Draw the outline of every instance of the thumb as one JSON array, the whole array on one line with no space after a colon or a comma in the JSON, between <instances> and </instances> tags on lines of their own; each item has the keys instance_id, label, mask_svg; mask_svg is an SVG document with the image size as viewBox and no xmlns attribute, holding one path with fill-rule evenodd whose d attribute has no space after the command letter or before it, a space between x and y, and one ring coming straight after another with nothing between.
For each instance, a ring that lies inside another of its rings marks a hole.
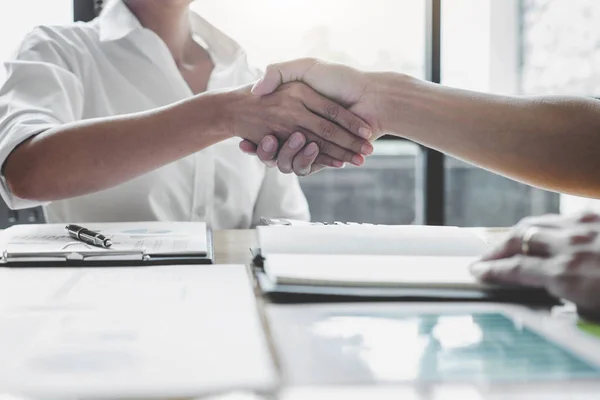
<instances>
[{"instance_id":1,"label":"thumb","mask_svg":"<svg viewBox=\"0 0 600 400\"><path fill-rule=\"evenodd\" d=\"M269 94L273 92L281 85L289 82L298 81L304 82L305 75L316 62L316 60L310 59L300 59L298 60L269 65L266 70L264 76L256 83L252 89L253 95L261 96Z\"/></svg>"},{"instance_id":2,"label":"thumb","mask_svg":"<svg viewBox=\"0 0 600 400\"><path fill-rule=\"evenodd\" d=\"M244 139L239 144L239 148L245 153L249 154L256 155L257 151L257 145L252 142L248 140Z\"/></svg>"}]
</instances>

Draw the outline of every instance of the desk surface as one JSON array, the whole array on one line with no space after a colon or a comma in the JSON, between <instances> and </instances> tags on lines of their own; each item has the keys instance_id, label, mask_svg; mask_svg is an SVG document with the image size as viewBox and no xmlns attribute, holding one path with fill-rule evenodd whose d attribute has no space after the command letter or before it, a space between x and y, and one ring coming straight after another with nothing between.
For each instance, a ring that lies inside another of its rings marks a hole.
<instances>
[{"instance_id":1,"label":"desk surface","mask_svg":"<svg viewBox=\"0 0 600 400\"><path fill-rule=\"evenodd\" d=\"M251 260L250 248L257 246L258 242L257 236L255 230L223 230L214 232L215 260L216 264L249 264ZM508 228L467 228L482 237L487 241L491 243L500 241L508 232Z\"/></svg>"},{"instance_id":2,"label":"desk surface","mask_svg":"<svg viewBox=\"0 0 600 400\"><path fill-rule=\"evenodd\" d=\"M327 316L330 311L335 318L335 310L325 307L308 306L301 308L295 305L275 304L260 301L262 314L267 328L269 344L282 374L288 383L278 398L283 400L345 398L385 398L430 399L430 393L406 384L374 386L363 383L364 387L358 386L337 386L331 384L348 378L348 367L355 377L364 378L374 371L381 369L383 375L391 371L397 376L404 366L393 355L406 349L396 344L387 349L394 337L404 334L405 340L418 336L421 341L422 333L408 322L389 325L394 332L391 336L380 334L385 331L374 329L382 322L372 317L380 314L368 312L375 310L381 313L385 304L365 304L361 306L362 314L351 313L352 320L348 319L341 322L343 330L339 335L344 341L336 347L335 326ZM434 385L435 397L441 399L469 398L481 400L516 399L528 398L535 399L562 399L567 392L575 395L571 398L586 399L596 398L600 385L599 381L590 380L586 381L575 380L522 384L513 390L513 385L451 385ZM215 258L216 264L249 264L251 260L250 248L258 245L256 230L225 230L214 232ZM354 363L344 362L339 370L333 369L327 374L310 364L316 353L307 357L305 352L286 351L277 345L277 336L286 338L286 342L294 343L291 347L305 349L318 349L326 354L324 360L339 360L339 355L358 354L366 359ZM507 228L468 228L491 244L501 241L509 233ZM436 348L424 353L422 360L439 363L441 372L452 352ZM504 357L503 362L513 362L507 337L503 337L503 345L494 349L496 358ZM310 383L328 382L327 386L304 387L297 385ZM476 368L480 360L465 361L465 366ZM315 335L314 330L318 323L325 333ZM399 309L391 302L387 307L397 313ZM468 320L466 332L470 332L473 325ZM369 321L363 325L359 324L361 316ZM569 318L563 317L565 324L570 324ZM354 329L352 335L347 336L350 329ZM493 332L498 330L495 326Z\"/></svg>"},{"instance_id":3,"label":"desk surface","mask_svg":"<svg viewBox=\"0 0 600 400\"><path fill-rule=\"evenodd\" d=\"M258 240L255 230L222 230L214 232L215 264L249 264L251 260L250 248L257 246Z\"/></svg>"}]
</instances>

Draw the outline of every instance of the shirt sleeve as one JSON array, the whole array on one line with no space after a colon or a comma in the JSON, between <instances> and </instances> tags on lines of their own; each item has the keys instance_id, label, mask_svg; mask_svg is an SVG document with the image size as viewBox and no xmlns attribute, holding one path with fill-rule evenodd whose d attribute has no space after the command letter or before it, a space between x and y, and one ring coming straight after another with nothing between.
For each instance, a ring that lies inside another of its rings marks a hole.
<instances>
[{"instance_id":1,"label":"shirt sleeve","mask_svg":"<svg viewBox=\"0 0 600 400\"><path fill-rule=\"evenodd\" d=\"M38 28L25 38L14 59L5 63L8 77L0 89L0 163L2 169L7 158L14 149L25 140L46 130L63 124L81 119L83 103L83 89L80 79L72 72L74 56L69 48L52 37L52 32L42 28ZM0 194L7 205L12 209L19 209L44 205L44 203L21 199L11 194L3 173L0 176Z\"/></svg>"},{"instance_id":2,"label":"shirt sleeve","mask_svg":"<svg viewBox=\"0 0 600 400\"><path fill-rule=\"evenodd\" d=\"M254 227L260 223L260 217L275 218L284 218L309 221L310 217L309 207L305 196L301 188L297 177L292 174L287 175L274 168L266 168L265 176L263 181L255 207L252 225Z\"/></svg>"}]
</instances>

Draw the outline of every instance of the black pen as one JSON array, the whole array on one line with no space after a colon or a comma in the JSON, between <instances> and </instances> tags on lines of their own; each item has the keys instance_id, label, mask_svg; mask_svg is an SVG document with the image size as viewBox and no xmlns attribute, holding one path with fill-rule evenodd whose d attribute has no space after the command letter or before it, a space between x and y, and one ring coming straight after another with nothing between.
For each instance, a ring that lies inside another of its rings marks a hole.
<instances>
[{"instance_id":1,"label":"black pen","mask_svg":"<svg viewBox=\"0 0 600 400\"><path fill-rule=\"evenodd\" d=\"M65 228L69 235L73 238L88 244L104 248L108 248L112 245L112 241L108 238L101 234L90 230L80 226L71 224L66 226Z\"/></svg>"}]
</instances>

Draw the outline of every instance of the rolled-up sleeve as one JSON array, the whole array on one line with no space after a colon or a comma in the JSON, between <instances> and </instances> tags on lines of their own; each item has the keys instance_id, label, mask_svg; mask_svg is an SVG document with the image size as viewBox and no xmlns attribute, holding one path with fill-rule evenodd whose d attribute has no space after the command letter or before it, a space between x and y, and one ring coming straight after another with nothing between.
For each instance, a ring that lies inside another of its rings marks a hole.
<instances>
[{"instance_id":1,"label":"rolled-up sleeve","mask_svg":"<svg viewBox=\"0 0 600 400\"><path fill-rule=\"evenodd\" d=\"M266 168L266 173L259 194L255 208L252 226L260 225L260 217L275 218L286 218L306 221L310 220L310 216L309 207L305 196L300 186L298 179L295 175L289 175L283 174L275 168Z\"/></svg>"},{"instance_id":2,"label":"rolled-up sleeve","mask_svg":"<svg viewBox=\"0 0 600 400\"><path fill-rule=\"evenodd\" d=\"M33 136L56 126L81 119L83 104L83 88L80 80L73 70L73 66L76 61L71 49L55 38L56 34L43 28L38 28L25 38L14 59L5 63L8 77L0 89L0 164L3 170L6 159L17 146ZM0 194L7 205L12 209L19 209L43 205L43 203L20 199L12 194L2 173L0 177Z\"/></svg>"}]
</instances>

